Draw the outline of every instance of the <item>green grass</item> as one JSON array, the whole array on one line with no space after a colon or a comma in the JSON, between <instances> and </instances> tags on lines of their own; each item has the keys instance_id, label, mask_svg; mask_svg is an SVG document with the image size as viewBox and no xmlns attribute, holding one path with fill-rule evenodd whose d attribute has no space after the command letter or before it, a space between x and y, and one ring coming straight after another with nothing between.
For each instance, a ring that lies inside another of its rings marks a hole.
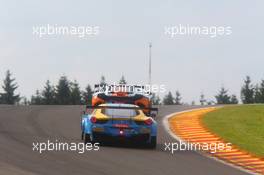
<instances>
[{"instance_id":1,"label":"green grass","mask_svg":"<svg viewBox=\"0 0 264 175\"><path fill-rule=\"evenodd\" d=\"M233 144L244 150L261 157L264 157L264 105L240 105L236 106L229 106L221 108L215 111L209 113L205 115L203 119L203 123L213 132L224 139L224 140Z\"/></svg>"}]
</instances>

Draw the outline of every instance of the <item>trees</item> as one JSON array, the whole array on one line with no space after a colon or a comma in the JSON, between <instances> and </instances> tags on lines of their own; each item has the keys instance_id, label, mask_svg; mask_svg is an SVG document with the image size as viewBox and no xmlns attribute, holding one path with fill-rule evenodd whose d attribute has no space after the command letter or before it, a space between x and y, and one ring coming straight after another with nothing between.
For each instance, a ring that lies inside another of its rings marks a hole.
<instances>
[{"instance_id":1,"label":"trees","mask_svg":"<svg viewBox=\"0 0 264 175\"><path fill-rule=\"evenodd\" d=\"M177 89L175 99L175 104L177 105L181 105L181 98L182 100L181 95L180 93Z\"/></svg>"},{"instance_id":2,"label":"trees","mask_svg":"<svg viewBox=\"0 0 264 175\"><path fill-rule=\"evenodd\" d=\"M127 84L126 80L125 79L124 75L123 74L120 80L119 79L119 84Z\"/></svg>"},{"instance_id":3,"label":"trees","mask_svg":"<svg viewBox=\"0 0 264 175\"><path fill-rule=\"evenodd\" d=\"M29 105L30 104L30 100L29 102L28 99L25 97L21 97L21 101L20 99L21 102L19 103L25 106Z\"/></svg>"},{"instance_id":4,"label":"trees","mask_svg":"<svg viewBox=\"0 0 264 175\"><path fill-rule=\"evenodd\" d=\"M230 100L231 98L228 94L228 90L223 87L221 87L218 94L215 96L217 103L218 104L230 104Z\"/></svg>"},{"instance_id":5,"label":"trees","mask_svg":"<svg viewBox=\"0 0 264 175\"><path fill-rule=\"evenodd\" d=\"M56 104L67 105L71 104L75 105L84 104L91 104L92 94L93 94L91 86L88 84L84 91L81 91L79 84L76 80L72 82L65 76L61 76L56 86L52 85L52 84L48 79L45 83L43 90L37 90L35 94L31 98L31 104L38 104L49 105ZM248 75L244 80L243 86L241 88L241 99L244 104L257 103L264 103L264 80L261 80L258 84L252 83L251 79ZM16 93L18 86L9 70L8 69L2 86L4 92L0 96L0 104L28 104L26 97L20 97L20 95ZM157 105L162 103L166 105L170 105L174 104L178 105L182 104L182 98L180 92L176 90L175 97L169 91L164 97L162 101L157 94L153 94L151 98L152 104ZM227 93L229 91L222 86L215 96L217 104L237 104L239 101L236 95ZM207 105L215 104L215 102L205 98L204 94L202 92L200 96L200 101L201 105L209 104ZM107 85L105 77L101 75L100 84L102 86ZM119 84L128 84L123 75L119 81ZM192 102L193 106L196 103ZM18 102L21 101L21 103Z\"/></svg>"},{"instance_id":6,"label":"trees","mask_svg":"<svg viewBox=\"0 0 264 175\"><path fill-rule=\"evenodd\" d=\"M231 95L230 102L230 104L238 104L238 100L236 96L237 95L232 94L234 95Z\"/></svg>"},{"instance_id":7,"label":"trees","mask_svg":"<svg viewBox=\"0 0 264 175\"><path fill-rule=\"evenodd\" d=\"M41 91L37 90L35 96L34 94L31 98L31 103L29 104L42 105L51 105L55 104L64 105L70 105L70 104L74 105L78 105L82 104L82 94L78 83L76 80L73 82L69 81L67 77L65 76L61 76L55 88L48 79L46 82L43 91Z\"/></svg>"},{"instance_id":8,"label":"trees","mask_svg":"<svg viewBox=\"0 0 264 175\"><path fill-rule=\"evenodd\" d=\"M175 98L173 96L170 90L167 95L164 96L163 100L163 104L166 105L175 105L173 104L177 105L181 105L182 104L181 102L181 98L182 100L180 92L177 90L175 94L176 95Z\"/></svg>"},{"instance_id":9,"label":"trees","mask_svg":"<svg viewBox=\"0 0 264 175\"><path fill-rule=\"evenodd\" d=\"M264 80L261 80L260 87L259 86L260 99L260 103L264 103Z\"/></svg>"},{"instance_id":10,"label":"trees","mask_svg":"<svg viewBox=\"0 0 264 175\"><path fill-rule=\"evenodd\" d=\"M260 84L256 84L255 87L251 82L251 78L248 76L247 75L245 81L244 79L244 84L241 89L241 99L244 104L259 103L264 103L264 80L261 80Z\"/></svg>"},{"instance_id":11,"label":"trees","mask_svg":"<svg viewBox=\"0 0 264 175\"><path fill-rule=\"evenodd\" d=\"M220 89L218 94L215 97L218 105L219 104L236 104L238 103L238 99L237 99L236 95L232 94L231 97L228 93L228 90L223 87L220 88L222 89Z\"/></svg>"},{"instance_id":12,"label":"trees","mask_svg":"<svg viewBox=\"0 0 264 175\"><path fill-rule=\"evenodd\" d=\"M174 103L174 99L172 93L169 91L167 95L164 96L163 103L165 105L173 105Z\"/></svg>"},{"instance_id":13,"label":"trees","mask_svg":"<svg viewBox=\"0 0 264 175\"><path fill-rule=\"evenodd\" d=\"M12 78L12 75L10 71L8 70L7 69L6 76L3 82L5 84L2 87L4 91L5 92L1 94L0 99L1 103L4 104L14 104L19 102L20 100L20 96L19 94L15 94L15 91L18 87L17 83L15 83L15 78Z\"/></svg>"},{"instance_id":14,"label":"trees","mask_svg":"<svg viewBox=\"0 0 264 175\"><path fill-rule=\"evenodd\" d=\"M261 85L257 84L255 85L254 94L254 103L264 103L264 80L262 80L260 84Z\"/></svg>"},{"instance_id":15,"label":"trees","mask_svg":"<svg viewBox=\"0 0 264 175\"><path fill-rule=\"evenodd\" d=\"M254 98L253 96L254 100L254 103L261 103L261 93L259 87L258 83L257 85L256 83L254 90Z\"/></svg>"},{"instance_id":16,"label":"trees","mask_svg":"<svg viewBox=\"0 0 264 175\"><path fill-rule=\"evenodd\" d=\"M102 74L99 85L102 87L106 85L107 84L106 81L104 74L103 76Z\"/></svg>"},{"instance_id":17,"label":"trees","mask_svg":"<svg viewBox=\"0 0 264 175\"><path fill-rule=\"evenodd\" d=\"M71 104L71 94L70 83L66 76L62 76L59 80L58 85L56 87L56 98L57 104L62 104L60 105L65 104L63 105Z\"/></svg>"},{"instance_id":18,"label":"trees","mask_svg":"<svg viewBox=\"0 0 264 175\"><path fill-rule=\"evenodd\" d=\"M47 80L45 84L44 89L42 92L43 102L43 104L50 105L55 104L56 101L55 96L56 95L54 86L51 85L49 80Z\"/></svg>"},{"instance_id":19,"label":"trees","mask_svg":"<svg viewBox=\"0 0 264 175\"><path fill-rule=\"evenodd\" d=\"M151 97L151 103L154 105L160 105L161 103L160 97L158 96L155 95L157 94L153 93Z\"/></svg>"},{"instance_id":20,"label":"trees","mask_svg":"<svg viewBox=\"0 0 264 175\"><path fill-rule=\"evenodd\" d=\"M200 97L200 103L202 106L205 105L206 101L205 96L202 92L201 94Z\"/></svg>"},{"instance_id":21,"label":"trees","mask_svg":"<svg viewBox=\"0 0 264 175\"><path fill-rule=\"evenodd\" d=\"M91 86L88 84L86 88L85 89L85 90L82 94L82 100L84 104L90 105L92 102L92 94L93 94Z\"/></svg>"},{"instance_id":22,"label":"trees","mask_svg":"<svg viewBox=\"0 0 264 175\"><path fill-rule=\"evenodd\" d=\"M43 103L43 99L39 91L40 90L36 90L36 94L31 96L31 99L30 104L33 105L42 105Z\"/></svg>"},{"instance_id":23,"label":"trees","mask_svg":"<svg viewBox=\"0 0 264 175\"><path fill-rule=\"evenodd\" d=\"M249 76L246 76L246 79L244 80L244 84L241 89L241 99L244 104L247 104L254 103L254 88L252 84L251 85L251 80Z\"/></svg>"},{"instance_id":24,"label":"trees","mask_svg":"<svg viewBox=\"0 0 264 175\"><path fill-rule=\"evenodd\" d=\"M70 104L75 105L80 105L81 103L81 93L79 85L77 81L75 79L73 83L70 83L71 86L70 89L71 87L70 92L70 96L71 100Z\"/></svg>"}]
</instances>

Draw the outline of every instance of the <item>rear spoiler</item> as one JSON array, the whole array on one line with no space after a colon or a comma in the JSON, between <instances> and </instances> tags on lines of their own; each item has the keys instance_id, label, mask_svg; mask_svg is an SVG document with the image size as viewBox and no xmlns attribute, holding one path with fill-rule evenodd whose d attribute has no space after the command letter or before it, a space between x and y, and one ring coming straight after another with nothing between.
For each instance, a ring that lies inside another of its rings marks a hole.
<instances>
[{"instance_id":1,"label":"rear spoiler","mask_svg":"<svg viewBox=\"0 0 264 175\"><path fill-rule=\"evenodd\" d=\"M106 109L104 108L112 109L134 109L143 110L158 111L158 108L154 108L150 107L152 108L137 107L129 107L115 106L94 106L88 105L87 104L86 109Z\"/></svg>"}]
</instances>

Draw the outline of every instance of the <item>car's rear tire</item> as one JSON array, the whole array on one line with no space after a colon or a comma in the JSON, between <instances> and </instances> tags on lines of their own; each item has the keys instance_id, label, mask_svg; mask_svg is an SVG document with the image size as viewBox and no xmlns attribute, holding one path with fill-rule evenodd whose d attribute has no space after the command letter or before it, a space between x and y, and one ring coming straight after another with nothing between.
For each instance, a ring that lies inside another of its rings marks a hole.
<instances>
[{"instance_id":1,"label":"car's rear tire","mask_svg":"<svg viewBox=\"0 0 264 175\"><path fill-rule=\"evenodd\" d=\"M151 136L151 140L149 144L149 148L154 149L156 148L157 144L157 137L155 136Z\"/></svg>"},{"instance_id":2,"label":"car's rear tire","mask_svg":"<svg viewBox=\"0 0 264 175\"><path fill-rule=\"evenodd\" d=\"M84 134L84 143L86 144L91 142L91 139L90 134Z\"/></svg>"}]
</instances>

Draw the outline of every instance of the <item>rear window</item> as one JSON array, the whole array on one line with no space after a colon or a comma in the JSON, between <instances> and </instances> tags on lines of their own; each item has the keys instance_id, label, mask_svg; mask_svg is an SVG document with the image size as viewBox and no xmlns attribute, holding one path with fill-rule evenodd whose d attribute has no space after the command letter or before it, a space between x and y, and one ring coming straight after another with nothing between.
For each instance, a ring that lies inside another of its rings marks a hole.
<instances>
[{"instance_id":1,"label":"rear window","mask_svg":"<svg viewBox=\"0 0 264 175\"><path fill-rule=\"evenodd\" d=\"M106 115L108 116L117 117L131 117L135 116L139 114L139 111L134 109L109 109L105 108L107 109L102 109L102 111L101 112Z\"/></svg>"}]
</instances>

